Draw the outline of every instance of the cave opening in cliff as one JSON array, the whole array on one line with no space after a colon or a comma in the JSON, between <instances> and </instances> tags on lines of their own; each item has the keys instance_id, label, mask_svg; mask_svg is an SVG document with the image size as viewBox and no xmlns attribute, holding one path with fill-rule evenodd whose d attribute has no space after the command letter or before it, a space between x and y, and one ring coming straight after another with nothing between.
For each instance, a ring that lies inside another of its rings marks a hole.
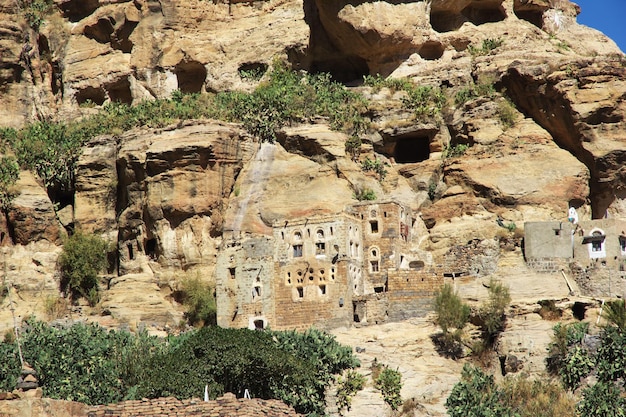
<instances>
[{"instance_id":1,"label":"cave opening in cliff","mask_svg":"<svg viewBox=\"0 0 626 417\"><path fill-rule=\"evenodd\" d=\"M393 154L396 163L413 163L425 161L430 158L430 137L421 135L410 136L401 138L397 140Z\"/></svg>"},{"instance_id":2,"label":"cave opening in cliff","mask_svg":"<svg viewBox=\"0 0 626 417\"><path fill-rule=\"evenodd\" d=\"M580 302L575 302L573 306L572 307L572 313L575 318L580 321L584 320L586 313L586 308L587 308L585 304Z\"/></svg>"},{"instance_id":3,"label":"cave opening in cliff","mask_svg":"<svg viewBox=\"0 0 626 417\"><path fill-rule=\"evenodd\" d=\"M431 13L430 18L430 22L432 29L440 33L448 32L458 30L466 20L459 14L446 11L437 11Z\"/></svg>"},{"instance_id":4,"label":"cave opening in cliff","mask_svg":"<svg viewBox=\"0 0 626 417\"><path fill-rule=\"evenodd\" d=\"M146 241L145 246L145 250L146 254L150 259L155 260L158 258L157 253L157 241L155 238L151 238Z\"/></svg>"},{"instance_id":5,"label":"cave opening in cliff","mask_svg":"<svg viewBox=\"0 0 626 417\"><path fill-rule=\"evenodd\" d=\"M419 51L420 57L426 60L435 60L441 58L445 50L445 46L441 42L435 41L426 41L422 46Z\"/></svg>"},{"instance_id":6,"label":"cave opening in cliff","mask_svg":"<svg viewBox=\"0 0 626 417\"><path fill-rule=\"evenodd\" d=\"M87 38L95 40L99 43L104 44L111 42L111 35L114 31L114 27L115 21L113 18L101 18L94 24L85 26L83 33Z\"/></svg>"},{"instance_id":7,"label":"cave opening in cliff","mask_svg":"<svg viewBox=\"0 0 626 417\"><path fill-rule=\"evenodd\" d=\"M84 104L89 102L93 103L97 105L102 105L106 99L106 95L104 89L100 87L93 87L89 86L76 92L74 97L79 105Z\"/></svg>"},{"instance_id":8,"label":"cave opening in cliff","mask_svg":"<svg viewBox=\"0 0 626 417\"><path fill-rule=\"evenodd\" d=\"M100 5L99 0L73 0L75 1L60 2L59 7L62 11L64 16L68 18L72 22L77 22L92 14Z\"/></svg>"},{"instance_id":9,"label":"cave opening in cliff","mask_svg":"<svg viewBox=\"0 0 626 417\"><path fill-rule=\"evenodd\" d=\"M241 64L238 68L238 73L240 78L251 81L257 81L262 78L265 73L267 72L268 66L267 64L259 62L250 62Z\"/></svg>"},{"instance_id":10,"label":"cave opening in cliff","mask_svg":"<svg viewBox=\"0 0 626 417\"><path fill-rule=\"evenodd\" d=\"M332 59L320 60L313 61L310 68L310 73L329 73L335 81L342 83L348 83L356 81L362 82L363 77L370 74L369 66L363 58L355 56L345 56Z\"/></svg>"},{"instance_id":11,"label":"cave opening in cliff","mask_svg":"<svg viewBox=\"0 0 626 417\"><path fill-rule=\"evenodd\" d=\"M133 99L132 95L130 82L127 76L113 83L106 86L109 98L113 102L123 103L128 105L132 104Z\"/></svg>"},{"instance_id":12,"label":"cave opening in cliff","mask_svg":"<svg viewBox=\"0 0 626 417\"><path fill-rule=\"evenodd\" d=\"M129 38L135 28L139 24L136 22L126 20L115 32L111 38L111 46L115 49L122 51L124 53L130 53L134 45L132 41Z\"/></svg>"},{"instance_id":13,"label":"cave opening in cliff","mask_svg":"<svg viewBox=\"0 0 626 417\"><path fill-rule=\"evenodd\" d=\"M204 65L196 61L186 61L178 64L175 68L175 73L177 78L179 90L184 93L200 93L204 85L207 75L207 71Z\"/></svg>"},{"instance_id":14,"label":"cave opening in cliff","mask_svg":"<svg viewBox=\"0 0 626 417\"><path fill-rule=\"evenodd\" d=\"M486 23L502 21L506 19L506 14L501 4L489 4L482 6L471 4L461 11L462 15L475 25L481 25Z\"/></svg>"},{"instance_id":15,"label":"cave opening in cliff","mask_svg":"<svg viewBox=\"0 0 626 417\"><path fill-rule=\"evenodd\" d=\"M543 12L539 11L527 10L518 10L514 7L514 13L518 19L527 21L537 27L541 29L543 25Z\"/></svg>"}]
</instances>

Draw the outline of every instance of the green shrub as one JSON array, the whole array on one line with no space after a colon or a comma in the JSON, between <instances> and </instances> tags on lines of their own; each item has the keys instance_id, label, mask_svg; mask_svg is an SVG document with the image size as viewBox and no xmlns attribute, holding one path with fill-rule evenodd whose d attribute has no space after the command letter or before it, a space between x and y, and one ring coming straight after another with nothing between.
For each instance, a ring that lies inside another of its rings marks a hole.
<instances>
[{"instance_id":1,"label":"green shrub","mask_svg":"<svg viewBox=\"0 0 626 417\"><path fill-rule=\"evenodd\" d=\"M509 304L511 299L508 287L496 280L492 278L489 283L488 291L489 297L486 303L481 306L479 313L482 323L483 338L488 346L492 346L500 332L504 330L506 316L505 311Z\"/></svg>"},{"instance_id":2,"label":"green shrub","mask_svg":"<svg viewBox=\"0 0 626 417\"><path fill-rule=\"evenodd\" d=\"M401 373L397 370L392 369L387 366L384 366L375 380L375 387L381 391L384 400L393 410L397 410L402 404L402 399L400 394L402 386L401 379Z\"/></svg>"},{"instance_id":3,"label":"green shrub","mask_svg":"<svg viewBox=\"0 0 626 417\"><path fill-rule=\"evenodd\" d=\"M0 158L0 208L6 212L11 206L12 202L16 195L14 188L15 183L19 177L19 167L14 157L8 156L4 156Z\"/></svg>"},{"instance_id":4,"label":"green shrub","mask_svg":"<svg viewBox=\"0 0 626 417\"><path fill-rule=\"evenodd\" d=\"M477 56L490 54L489 53L499 47L503 44L503 39L496 39L488 38L483 41L480 48L470 45L468 48L468 50L472 56Z\"/></svg>"},{"instance_id":5,"label":"green shrub","mask_svg":"<svg viewBox=\"0 0 626 417\"><path fill-rule=\"evenodd\" d=\"M407 89L407 97L403 98L403 104L409 109L413 110L417 118L432 117L440 113L447 101L447 97L442 90L428 86L418 86Z\"/></svg>"},{"instance_id":6,"label":"green shrub","mask_svg":"<svg viewBox=\"0 0 626 417\"><path fill-rule=\"evenodd\" d=\"M359 201L373 201L377 199L377 197L373 189L368 188L364 188L362 189L357 189L354 194L354 198L358 200Z\"/></svg>"},{"instance_id":7,"label":"green shrub","mask_svg":"<svg viewBox=\"0 0 626 417\"><path fill-rule=\"evenodd\" d=\"M465 154L469 148L469 145L465 144L458 144L454 145L449 145L445 147L442 156L444 159L451 158L456 158L461 156Z\"/></svg>"},{"instance_id":8,"label":"green shrub","mask_svg":"<svg viewBox=\"0 0 626 417\"><path fill-rule=\"evenodd\" d=\"M47 16L52 10L54 4L52 0L18 0L18 4L22 10L24 17L31 28L37 31Z\"/></svg>"},{"instance_id":9,"label":"green shrub","mask_svg":"<svg viewBox=\"0 0 626 417\"><path fill-rule=\"evenodd\" d=\"M597 376L600 381L606 382L622 380L626 380L626 333L618 327L611 326L604 329L601 335L601 344L597 350L595 358L595 362L597 366Z\"/></svg>"},{"instance_id":10,"label":"green shrub","mask_svg":"<svg viewBox=\"0 0 626 417\"><path fill-rule=\"evenodd\" d=\"M362 144L361 138L357 135L353 135L348 139L346 140L345 145L345 150L351 157L352 161L357 161L361 152L361 148Z\"/></svg>"},{"instance_id":11,"label":"green shrub","mask_svg":"<svg viewBox=\"0 0 626 417\"><path fill-rule=\"evenodd\" d=\"M566 387L575 390L580 384L581 380L591 373L595 365L595 361L588 351L580 346L575 346L568 354L562 364L559 373L563 382Z\"/></svg>"},{"instance_id":12,"label":"green shrub","mask_svg":"<svg viewBox=\"0 0 626 417\"><path fill-rule=\"evenodd\" d=\"M374 76L368 75L364 76L364 85L371 87L376 92L380 91L383 88L389 88L392 92L399 91L407 91L414 87L413 83L410 79L406 78L385 78L378 74Z\"/></svg>"},{"instance_id":13,"label":"green shrub","mask_svg":"<svg viewBox=\"0 0 626 417\"><path fill-rule=\"evenodd\" d=\"M186 308L185 317L192 326L198 325L202 326L207 325L216 325L216 310L215 289L211 286L202 281L199 277L194 277L182 280L180 292L182 301Z\"/></svg>"},{"instance_id":14,"label":"green shrub","mask_svg":"<svg viewBox=\"0 0 626 417\"><path fill-rule=\"evenodd\" d=\"M384 180L388 172L385 167L387 165L383 161L377 158L373 160L369 159L367 156L362 163L362 167L363 171L372 171L376 173L379 177L380 181Z\"/></svg>"},{"instance_id":15,"label":"green shrub","mask_svg":"<svg viewBox=\"0 0 626 417\"><path fill-rule=\"evenodd\" d=\"M618 328L621 332L626 331L626 304L625 300L621 299L622 300L612 300L607 302L604 307L603 312L603 318L607 321L609 326L614 326Z\"/></svg>"},{"instance_id":16,"label":"green shrub","mask_svg":"<svg viewBox=\"0 0 626 417\"><path fill-rule=\"evenodd\" d=\"M548 355L546 359L546 367L549 373L554 375L558 375L569 352L570 347L580 344L584 337L588 331L589 323L585 322L579 322L566 325L559 323L554 326L552 340L548 347Z\"/></svg>"},{"instance_id":17,"label":"green shrub","mask_svg":"<svg viewBox=\"0 0 626 417\"><path fill-rule=\"evenodd\" d=\"M61 272L61 289L70 293L72 298L85 297L93 307L98 301L98 276L107 265L107 257L108 243L99 236L86 234L78 231L66 240L63 246L63 250L58 260Z\"/></svg>"},{"instance_id":18,"label":"green shrub","mask_svg":"<svg viewBox=\"0 0 626 417\"><path fill-rule=\"evenodd\" d=\"M462 88L456 92L455 97L455 104L460 106L471 100L480 97L494 98L496 92L494 84L494 80L491 78L482 77L484 78L477 83L478 84L472 83Z\"/></svg>"},{"instance_id":19,"label":"green shrub","mask_svg":"<svg viewBox=\"0 0 626 417\"><path fill-rule=\"evenodd\" d=\"M365 384L365 378L359 373L353 370L348 370L343 377L339 377L336 395L337 399L337 406L339 415L343 417L343 410L347 409L349 412L351 408L352 396L362 389Z\"/></svg>"},{"instance_id":20,"label":"green shrub","mask_svg":"<svg viewBox=\"0 0 626 417\"><path fill-rule=\"evenodd\" d=\"M626 417L626 400L623 396L620 390L614 383L610 382L607 383L599 382L583 391L583 399L579 404L577 410L580 416L589 417Z\"/></svg>"},{"instance_id":21,"label":"green shrub","mask_svg":"<svg viewBox=\"0 0 626 417\"><path fill-rule=\"evenodd\" d=\"M510 128L514 125L517 118L517 112L513 103L509 99L505 99L498 102L497 109L497 113L500 121L506 130Z\"/></svg>"},{"instance_id":22,"label":"green shrub","mask_svg":"<svg viewBox=\"0 0 626 417\"><path fill-rule=\"evenodd\" d=\"M503 393L495 383L492 375L488 375L478 368L465 363L460 380L453 388L445 404L449 417L514 417L515 415L511 407L504 403L503 398Z\"/></svg>"},{"instance_id":23,"label":"green shrub","mask_svg":"<svg viewBox=\"0 0 626 417\"><path fill-rule=\"evenodd\" d=\"M433 337L433 341L438 345L439 352L447 356L456 358L461 356L462 352L462 346L461 341L463 329L469 321L470 309L468 305L462 302L461 298L456 294L450 284L444 284L436 295L434 303L435 318L435 322L442 330L442 335Z\"/></svg>"}]
</instances>

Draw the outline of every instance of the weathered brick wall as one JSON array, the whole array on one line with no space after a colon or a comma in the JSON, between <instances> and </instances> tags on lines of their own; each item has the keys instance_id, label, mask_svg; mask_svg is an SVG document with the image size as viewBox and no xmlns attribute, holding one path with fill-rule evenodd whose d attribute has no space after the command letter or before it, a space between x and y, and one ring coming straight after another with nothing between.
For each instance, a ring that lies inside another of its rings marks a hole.
<instances>
[{"instance_id":1,"label":"weathered brick wall","mask_svg":"<svg viewBox=\"0 0 626 417\"><path fill-rule=\"evenodd\" d=\"M245 399L238 399L232 394L226 394L225 396L212 401L205 402L199 399L179 400L172 397L149 400L127 401L116 404L95 406L87 409L87 417L172 417L177 416L232 417L293 417L300 416L292 408L277 400Z\"/></svg>"},{"instance_id":2,"label":"weathered brick wall","mask_svg":"<svg viewBox=\"0 0 626 417\"><path fill-rule=\"evenodd\" d=\"M497 269L497 265L499 257L499 243L494 240L480 240L476 239L465 245L458 245L451 247L444 257L444 272L452 276L463 276L467 275L474 276L484 276L494 273Z\"/></svg>"},{"instance_id":3,"label":"weathered brick wall","mask_svg":"<svg viewBox=\"0 0 626 417\"><path fill-rule=\"evenodd\" d=\"M350 325L352 318L352 293L347 271L350 261L344 260L338 261L334 264L315 260L303 261L299 263L291 263L282 267L277 263L275 273L274 295L275 299L275 322L270 324L273 329L304 329L314 326L320 328L331 328Z\"/></svg>"},{"instance_id":4,"label":"weathered brick wall","mask_svg":"<svg viewBox=\"0 0 626 417\"><path fill-rule=\"evenodd\" d=\"M537 272L550 273L558 272L562 270L567 270L571 258L528 258L526 261L527 266Z\"/></svg>"},{"instance_id":5,"label":"weathered brick wall","mask_svg":"<svg viewBox=\"0 0 626 417\"><path fill-rule=\"evenodd\" d=\"M443 284L443 272L439 269L429 269L420 271L406 270L401 270L389 271L388 288L388 293L389 305L388 312L389 320L394 321L403 320L407 318L423 316L432 311L432 304L435 294Z\"/></svg>"},{"instance_id":6,"label":"weathered brick wall","mask_svg":"<svg viewBox=\"0 0 626 417\"><path fill-rule=\"evenodd\" d=\"M128 401L108 405L88 406L81 403L43 398L35 398L4 400L0 400L0 416L5 417L148 417L178 417L187 416L210 417L296 417L301 416L290 407L278 400L238 399L232 394L226 394L222 397L211 401L205 402L199 399L178 400L172 397L148 400Z\"/></svg>"}]
</instances>

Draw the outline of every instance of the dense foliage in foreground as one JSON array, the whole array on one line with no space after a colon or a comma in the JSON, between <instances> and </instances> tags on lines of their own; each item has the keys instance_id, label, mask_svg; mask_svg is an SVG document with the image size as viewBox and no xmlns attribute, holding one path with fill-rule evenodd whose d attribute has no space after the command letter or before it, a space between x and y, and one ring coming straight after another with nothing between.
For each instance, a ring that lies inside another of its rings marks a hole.
<instances>
[{"instance_id":1,"label":"dense foliage in foreground","mask_svg":"<svg viewBox=\"0 0 626 417\"><path fill-rule=\"evenodd\" d=\"M451 417L472 416L476 417L507 416L515 417L558 416L600 417L605 416L626 417L626 302L621 299L607 302L603 316L608 323L597 336L589 334L589 323L581 322L566 325L558 323L553 329L553 337L546 360L547 372L555 377L532 381L522 377L506 378L502 384L496 384L493 377L474 367L466 364L460 382L456 384L446 402L446 406Z\"/></svg>"},{"instance_id":2,"label":"dense foliage in foreground","mask_svg":"<svg viewBox=\"0 0 626 417\"><path fill-rule=\"evenodd\" d=\"M212 399L229 391L241 396L246 388L253 397L281 399L301 413L320 415L324 413L324 391L337 373L359 365L349 347L341 346L331 335L312 329L305 333L265 331L261 332L244 329L224 329L217 327L206 327L177 336L161 339L142 333L135 335L125 331L108 331L95 325L76 324L65 328L53 327L35 320L28 320L22 334L22 347L25 360L38 372L44 395L53 398L79 401L89 404L105 404L127 399L153 398L163 396L174 396L180 399L202 396L206 384ZM0 344L0 390L13 390L20 369L16 343L9 339Z\"/></svg>"}]
</instances>

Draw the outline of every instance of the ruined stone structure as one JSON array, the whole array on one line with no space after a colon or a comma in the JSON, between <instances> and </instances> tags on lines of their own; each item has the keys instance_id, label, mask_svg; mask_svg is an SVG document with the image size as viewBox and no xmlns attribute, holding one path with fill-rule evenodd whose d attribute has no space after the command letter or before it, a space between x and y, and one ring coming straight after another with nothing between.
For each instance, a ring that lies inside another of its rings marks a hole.
<instances>
[{"instance_id":1,"label":"ruined stone structure","mask_svg":"<svg viewBox=\"0 0 626 417\"><path fill-rule=\"evenodd\" d=\"M219 325L225 327L271 328L276 329L301 329L314 325L323 329L349 325L353 322L378 323L387 320L397 320L423 314L434 293L442 283L442 274L427 270L423 259L417 259L410 249L411 238L412 214L410 209L394 201L375 203L361 203L350 206L345 212L335 215L284 221L273 224L273 237L252 237L226 242L218 255L216 270L216 293Z\"/></svg>"}]
</instances>

